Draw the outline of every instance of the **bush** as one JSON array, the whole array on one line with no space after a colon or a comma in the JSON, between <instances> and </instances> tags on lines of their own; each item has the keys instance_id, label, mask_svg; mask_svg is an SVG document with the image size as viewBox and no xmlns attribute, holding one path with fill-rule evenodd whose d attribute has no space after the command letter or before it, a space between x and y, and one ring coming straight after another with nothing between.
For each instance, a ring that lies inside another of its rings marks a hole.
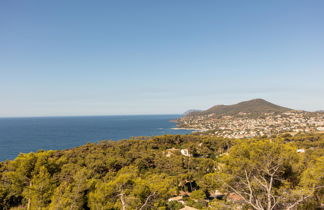
<instances>
[{"instance_id":1,"label":"bush","mask_svg":"<svg viewBox=\"0 0 324 210\"><path fill-rule=\"evenodd\" d=\"M167 210L178 210L185 207L184 206L182 203L181 203L177 201L173 201L169 202L167 206Z\"/></svg>"}]
</instances>

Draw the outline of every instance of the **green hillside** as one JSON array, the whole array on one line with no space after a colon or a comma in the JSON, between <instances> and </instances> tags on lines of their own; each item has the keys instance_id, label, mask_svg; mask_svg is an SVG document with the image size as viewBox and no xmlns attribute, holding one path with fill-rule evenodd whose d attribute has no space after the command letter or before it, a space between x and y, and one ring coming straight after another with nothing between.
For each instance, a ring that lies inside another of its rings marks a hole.
<instances>
[{"instance_id":1,"label":"green hillside","mask_svg":"<svg viewBox=\"0 0 324 210\"><path fill-rule=\"evenodd\" d=\"M248 113L256 114L263 113L268 113L272 112L279 113L292 110L293 109L291 109L273 104L265 100L261 99L254 99L247 101L241 102L237 104L231 105L217 105L210 108L204 111L191 113L189 114L196 115L214 114L221 115L233 115L237 114L241 112Z\"/></svg>"},{"instance_id":2,"label":"green hillside","mask_svg":"<svg viewBox=\"0 0 324 210\"><path fill-rule=\"evenodd\" d=\"M220 138L210 136L188 135L170 135L133 140L111 141L103 141L61 151L40 151L36 153L22 154L12 161L0 162L0 209L93 209L97 210L138 209L144 210L153 209L175 210L183 208L181 201L186 205L200 209L234 209L239 206L245 209L256 208L256 204L264 209L270 207L274 209L284 209L298 205L302 209L314 209L323 203L323 181L324 163L323 154L324 135L317 135L301 135L293 137L288 135L272 139L250 139L236 140ZM297 148L302 148L305 152L298 153ZM266 199L273 195L271 200Z\"/></svg>"}]
</instances>

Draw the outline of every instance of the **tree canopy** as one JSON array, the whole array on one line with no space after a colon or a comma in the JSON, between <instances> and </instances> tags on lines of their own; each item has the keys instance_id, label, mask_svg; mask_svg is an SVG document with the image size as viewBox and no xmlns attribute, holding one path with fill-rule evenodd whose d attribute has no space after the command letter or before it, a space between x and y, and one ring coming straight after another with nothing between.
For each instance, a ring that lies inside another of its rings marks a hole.
<instances>
[{"instance_id":1,"label":"tree canopy","mask_svg":"<svg viewBox=\"0 0 324 210\"><path fill-rule=\"evenodd\" d=\"M26 154L20 154L15 160L0 162L0 209L10 209L14 208L29 209L103 209L137 209L141 210L154 209L179 209L186 205L201 209L230 209L236 206L257 209L313 209L323 204L324 162L323 153L324 135L316 134L300 135L294 136L286 135L268 139L228 139L211 136L191 135L169 135L154 137L144 137L118 141L103 141L96 143L88 144L72 149L57 151L42 151ZM189 156L181 153L182 148L188 150ZM304 149L303 154L296 151L300 148Z\"/></svg>"}]
</instances>

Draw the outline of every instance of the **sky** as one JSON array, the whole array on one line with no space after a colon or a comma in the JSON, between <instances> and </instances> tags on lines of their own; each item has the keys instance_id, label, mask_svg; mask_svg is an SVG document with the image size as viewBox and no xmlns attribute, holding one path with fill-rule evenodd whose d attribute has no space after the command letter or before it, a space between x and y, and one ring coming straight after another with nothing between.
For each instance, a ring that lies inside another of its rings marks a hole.
<instances>
[{"instance_id":1,"label":"sky","mask_svg":"<svg viewBox=\"0 0 324 210\"><path fill-rule=\"evenodd\" d=\"M82 0L28 1L9 0L0 2L0 117L40 116L111 115L138 114L171 114L182 113L190 109L205 109L217 104L232 104L249 99L262 98L274 103L296 109L312 111L324 109L324 0L274 0L270 1L250 0L244 1L236 0L162 0L158 1L146 0L102 0L86 1Z\"/></svg>"}]
</instances>

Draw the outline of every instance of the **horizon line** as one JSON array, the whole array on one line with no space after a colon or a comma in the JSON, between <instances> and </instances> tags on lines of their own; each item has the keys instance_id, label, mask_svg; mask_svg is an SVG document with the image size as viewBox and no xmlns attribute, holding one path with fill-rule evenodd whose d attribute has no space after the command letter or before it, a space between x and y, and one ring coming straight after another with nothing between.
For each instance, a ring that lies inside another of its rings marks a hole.
<instances>
[{"instance_id":1,"label":"horizon line","mask_svg":"<svg viewBox=\"0 0 324 210\"><path fill-rule=\"evenodd\" d=\"M167 115L183 115L183 112L182 114L178 113L170 113L166 114L112 114L94 115L44 115L36 116L38 115L24 116L0 116L0 119L13 118L52 118L69 117L107 117L112 116L110 117L119 116L150 116Z\"/></svg>"}]
</instances>

